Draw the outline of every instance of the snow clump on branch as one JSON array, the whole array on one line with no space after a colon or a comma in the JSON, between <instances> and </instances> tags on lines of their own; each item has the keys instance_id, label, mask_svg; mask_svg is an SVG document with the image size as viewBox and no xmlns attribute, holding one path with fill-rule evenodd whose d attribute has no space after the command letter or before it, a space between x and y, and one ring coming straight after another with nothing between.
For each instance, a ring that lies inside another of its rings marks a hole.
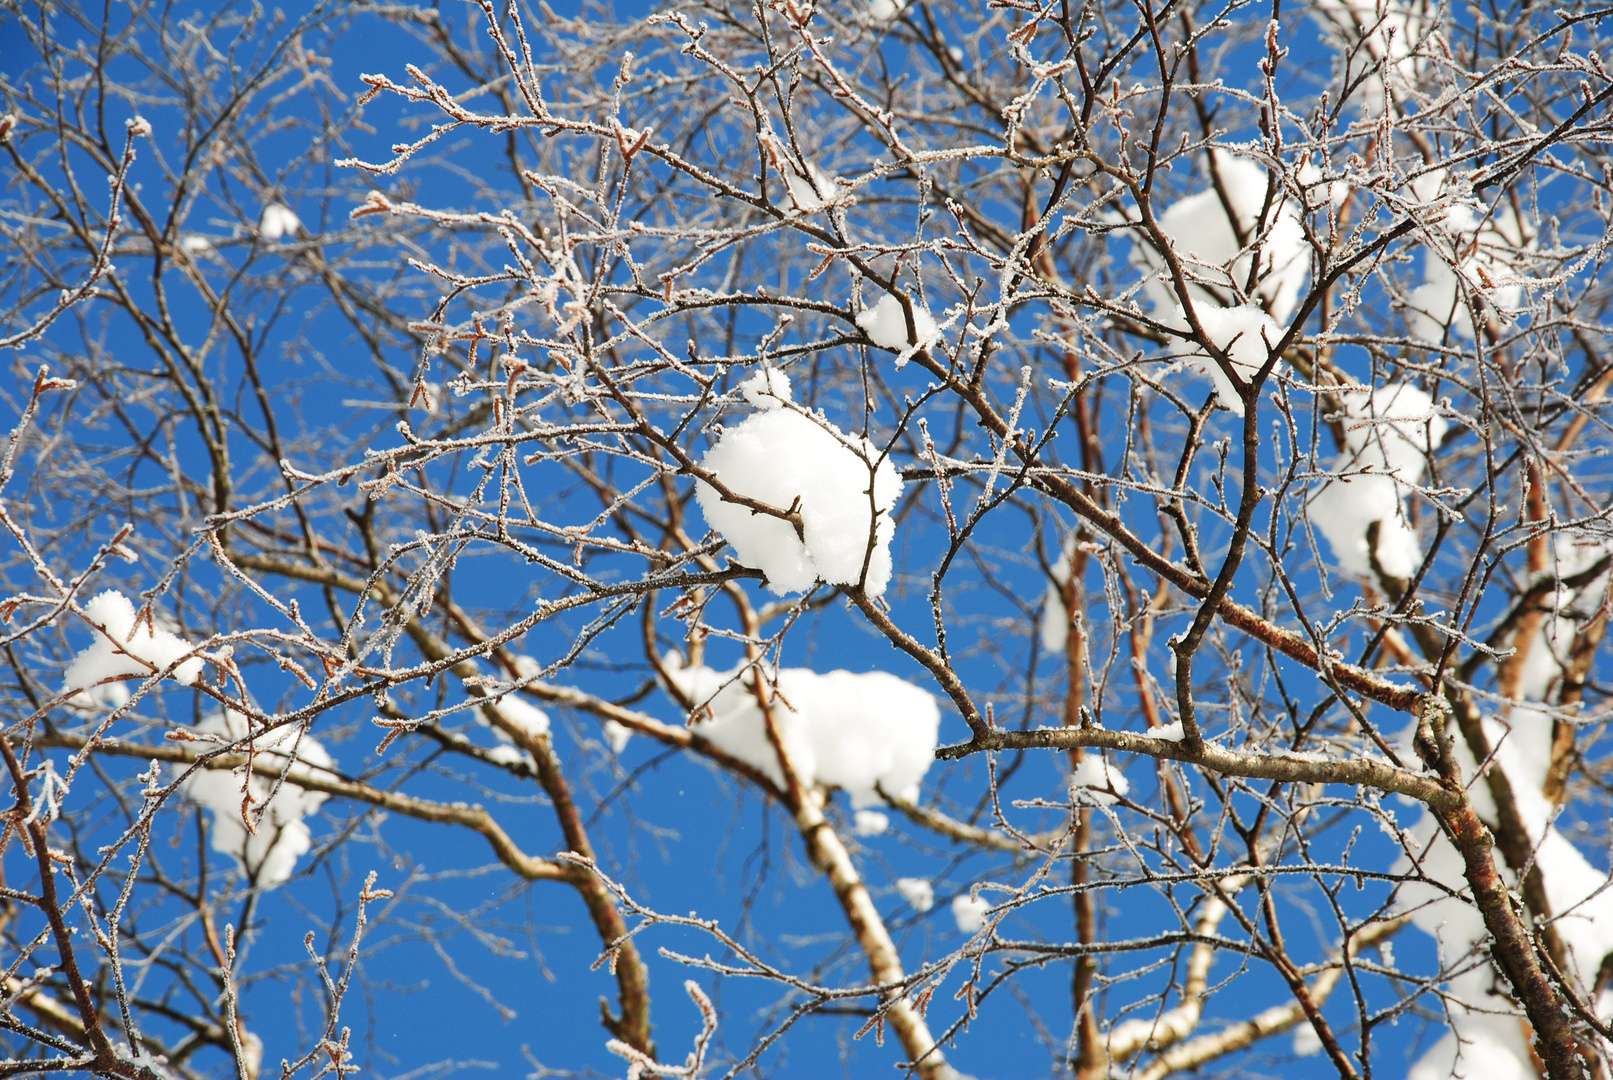
<instances>
[{"instance_id":1,"label":"snow clump on branch","mask_svg":"<svg viewBox=\"0 0 1613 1080\"><path fill-rule=\"evenodd\" d=\"M934 907L934 892L932 883L928 879L913 877L901 877L896 880L895 885L897 891L911 906L918 913L926 913Z\"/></svg>"},{"instance_id":2,"label":"snow clump on branch","mask_svg":"<svg viewBox=\"0 0 1613 1080\"><path fill-rule=\"evenodd\" d=\"M1448 425L1425 390L1399 382L1369 391L1360 388L1336 390L1343 399L1345 449L1331 470L1339 475L1328 481L1307 505L1309 520L1327 538L1339 570L1357 577L1373 577L1372 556L1368 536L1371 525L1378 524L1376 555L1384 574L1402 580L1412 576L1422 561L1421 547L1406 514L1405 497L1422 480L1431 452L1443 438Z\"/></svg>"},{"instance_id":3,"label":"snow clump on branch","mask_svg":"<svg viewBox=\"0 0 1613 1080\"><path fill-rule=\"evenodd\" d=\"M332 770L335 762L318 741L294 725L263 733L253 733L249 743L240 747L243 753L250 747L253 762L290 773L275 792L273 779L254 772L243 780L241 767L235 770L199 768L183 784L186 796L211 812L211 845L214 851L232 856L243 872L261 888L275 888L291 878L299 858L312 848L311 832L304 819L319 810L327 794L300 787L293 779L298 772ZM223 747L248 737L251 723L244 715L229 709L209 716L193 728L196 733ZM257 831L248 832L242 813L253 815Z\"/></svg>"},{"instance_id":4,"label":"snow clump on branch","mask_svg":"<svg viewBox=\"0 0 1613 1080\"><path fill-rule=\"evenodd\" d=\"M1043 651L1050 653L1063 653L1067 646L1070 627L1070 612L1065 600L1065 590L1070 584L1077 534L1072 532L1065 537L1060 557L1052 566L1039 624L1039 636Z\"/></svg>"},{"instance_id":5,"label":"snow clump on branch","mask_svg":"<svg viewBox=\"0 0 1613 1080\"><path fill-rule=\"evenodd\" d=\"M143 622L136 627L136 609L129 599L116 590L105 590L84 605L84 615L96 630L95 641L75 657L65 673L63 691L78 691L70 700L76 704L97 704L115 708L128 700L128 690L112 681L125 678L148 678L177 662L170 676L182 684L193 685L202 673L203 660L192 655L195 647L172 633Z\"/></svg>"},{"instance_id":6,"label":"snow clump on branch","mask_svg":"<svg viewBox=\"0 0 1613 1080\"><path fill-rule=\"evenodd\" d=\"M1271 349L1282 337L1282 331L1266 313L1252 305L1229 308L1218 308L1209 304L1195 304L1195 314L1208 340L1224 354L1239 377L1246 381L1252 380L1267 362ZM1200 352L1196 370L1211 377L1222 404L1239 417L1244 416L1244 404L1231 380L1216 360Z\"/></svg>"},{"instance_id":7,"label":"snow clump on branch","mask_svg":"<svg viewBox=\"0 0 1613 1080\"><path fill-rule=\"evenodd\" d=\"M495 701L488 700L483 707L534 739L547 735L550 730L550 719L544 711L509 693ZM498 764L512 764L530 759L527 751L516 746L514 740L503 728L491 723L485 716L478 715L479 722L490 725L500 745L489 750L489 758Z\"/></svg>"},{"instance_id":8,"label":"snow clump on branch","mask_svg":"<svg viewBox=\"0 0 1613 1080\"><path fill-rule=\"evenodd\" d=\"M1360 107L1370 116L1382 115L1385 103L1385 85L1380 73L1387 68L1391 77L1389 87L1391 98L1406 101L1416 92L1416 84L1428 65L1416 50L1425 35L1428 22L1421 0L1409 3L1404 0L1316 0L1315 13L1339 43L1346 55L1354 53L1359 43L1361 55L1357 63Z\"/></svg>"},{"instance_id":9,"label":"snow clump on branch","mask_svg":"<svg viewBox=\"0 0 1613 1080\"><path fill-rule=\"evenodd\" d=\"M809 162L806 166L806 175L799 174L794 167L787 165L781 169L789 194L797 209L803 213L814 213L828 206L837 193L835 179Z\"/></svg>"},{"instance_id":10,"label":"snow clump on branch","mask_svg":"<svg viewBox=\"0 0 1613 1080\"><path fill-rule=\"evenodd\" d=\"M1606 536L1564 538L1550 573L1558 585L1539 636L1518 644L1528 649L1517 691L1519 699L1504 715L1486 715L1481 722L1494 755L1485 768L1500 770L1509 782L1544 888L1553 926L1566 951L1567 975L1589 991L1597 992L1607 958L1613 954L1613 895L1605 872L1596 868L1554 824L1557 807L1546 791L1558 714L1546 705L1546 696L1563 669L1550 638L1573 639L1576 621L1594 617L1606 600L1613 543ZM1390 875L1417 875L1400 886L1397 899L1417 927L1437 940L1442 964L1466 969L1449 979L1444 1009L1451 1028L1408 1072L1409 1080L1434 1080L1458 1076L1529 1079L1538 1075L1534 1054L1521 1023L1499 1020L1515 1011L1514 1002L1500 991L1490 965L1465 963L1466 958L1482 953L1488 934L1478 909L1461 895L1468 885L1462 857L1445 838L1434 818L1427 813L1403 835L1406 848ZM1487 783L1480 781L1469 787L1475 811L1494 829L1499 815ZM1456 738L1452 750L1464 776L1482 775L1465 739ZM1602 991L1592 1006L1603 1022L1613 1019L1613 994ZM1571 587L1560 582L1583 574L1591 578ZM1408 730L1401 742L1409 746L1413 735Z\"/></svg>"},{"instance_id":11,"label":"snow clump on branch","mask_svg":"<svg viewBox=\"0 0 1613 1080\"><path fill-rule=\"evenodd\" d=\"M1091 751L1082 757L1070 780L1071 797L1076 805L1095 806L1110 806L1129 792L1129 783L1118 767Z\"/></svg>"},{"instance_id":12,"label":"snow clump on branch","mask_svg":"<svg viewBox=\"0 0 1613 1080\"><path fill-rule=\"evenodd\" d=\"M1215 151L1213 161L1220 182L1174 203L1155 219L1182 264L1195 310L1206 306L1233 308L1258 300L1277 322L1285 322L1294 310L1310 267L1309 249L1301 222L1299 201L1284 189L1281 179L1254 162ZM1174 288L1164 258L1150 243L1140 239L1133 246L1131 261L1144 274L1143 289L1157 315L1182 328L1181 299ZM1253 292L1247 294L1257 250L1259 261Z\"/></svg>"},{"instance_id":13,"label":"snow clump on branch","mask_svg":"<svg viewBox=\"0 0 1613 1080\"><path fill-rule=\"evenodd\" d=\"M973 935L983 928L991 906L990 902L984 898L972 896L967 892L953 898L950 905L952 915L959 931L965 934Z\"/></svg>"},{"instance_id":14,"label":"snow clump on branch","mask_svg":"<svg viewBox=\"0 0 1613 1080\"><path fill-rule=\"evenodd\" d=\"M1224 353L1239 376L1249 380L1266 363L1272 347L1283 337L1282 326L1293 312L1310 269L1310 252L1301 217L1304 202L1286 189L1280 176L1253 162L1212 150L1213 182L1208 188L1176 201L1155 219L1182 271L1194 319L1190 319L1165 258L1148 235L1134 240L1130 261L1143 273L1142 288L1158 321L1174 329L1187 331L1195 319L1210 344ZM1244 405L1220 364L1203 352L1196 352L1194 368L1212 379L1222 404L1241 417ZM1341 193L1339 184L1324 187L1331 198ZM1315 170L1307 167L1301 172L1309 177Z\"/></svg>"},{"instance_id":15,"label":"snow clump on branch","mask_svg":"<svg viewBox=\"0 0 1613 1080\"><path fill-rule=\"evenodd\" d=\"M839 787L847 792L855 810L884 803L879 788L907 801L915 801L938 742L940 714L933 695L896 676L878 671L860 673L838 670L820 674L809 669L788 668L764 675L764 689L772 698L772 714L789 760L802 786ZM758 769L781 787L785 781L755 692L756 668L719 672L704 666L684 666L677 653L669 653L663 666L668 683L698 714L710 713L691 730L726 753Z\"/></svg>"},{"instance_id":16,"label":"snow clump on branch","mask_svg":"<svg viewBox=\"0 0 1613 1080\"><path fill-rule=\"evenodd\" d=\"M271 202L264 207L258 227L259 236L265 241L276 242L287 236L294 236L302 229L302 224L295 212L280 202Z\"/></svg>"},{"instance_id":17,"label":"snow clump on branch","mask_svg":"<svg viewBox=\"0 0 1613 1080\"><path fill-rule=\"evenodd\" d=\"M701 462L729 492L790 514L794 520L756 511L725 496L707 482L696 483L696 499L708 524L732 546L738 563L764 572L769 590L779 595L806 590L820 579L834 585L862 585L870 598L883 594L892 574L891 542L895 524L890 515L903 485L889 457L866 438L846 435L826 419L789 406L792 401L789 379L782 371L763 369L744 382L740 392L758 411L723 433Z\"/></svg>"},{"instance_id":18,"label":"snow clump on branch","mask_svg":"<svg viewBox=\"0 0 1613 1080\"><path fill-rule=\"evenodd\" d=\"M932 347L941 340L940 328L928 309L914 300L909 301L912 307L914 336L910 336L902 302L896 295L886 293L871 307L866 308L856 316L855 322L875 345L898 352L896 367L900 369L916 350Z\"/></svg>"},{"instance_id":19,"label":"snow clump on branch","mask_svg":"<svg viewBox=\"0 0 1613 1080\"><path fill-rule=\"evenodd\" d=\"M1424 282L1408 295L1412 334L1423 341L1440 342L1449 334L1472 341L1475 327L1468 298L1473 295L1483 300L1480 309L1509 319L1523 301L1522 263L1535 242L1532 232L1505 202L1493 210L1470 198L1459 199L1460 188L1449 182L1443 168L1418 177L1411 185L1415 204L1428 207L1424 215L1437 221L1424 252Z\"/></svg>"}]
</instances>

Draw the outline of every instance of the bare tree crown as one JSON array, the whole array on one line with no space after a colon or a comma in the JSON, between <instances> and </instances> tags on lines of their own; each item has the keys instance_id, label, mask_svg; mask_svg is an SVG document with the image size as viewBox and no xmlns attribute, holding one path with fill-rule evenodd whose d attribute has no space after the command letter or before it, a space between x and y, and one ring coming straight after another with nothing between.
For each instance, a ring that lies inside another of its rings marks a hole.
<instances>
[{"instance_id":1,"label":"bare tree crown","mask_svg":"<svg viewBox=\"0 0 1613 1080\"><path fill-rule=\"evenodd\" d=\"M395 972L428 972L435 1009L465 1000L488 1022L436 1034L431 1059L559 1075L692 1077L903 1070L924 1080L1028 1074L1159 1079L1179 1073L1579 1079L1613 1069L1613 940L1604 643L1613 560L1606 257L1612 174L1603 9L1355 0L1271 3L870 0L668 3L643 16L515 2L174 9L7 1L0 95L0 340L14 361L0 479L5 693L0 1075L337 1077L426 1067L377 1033L413 1026Z\"/></svg>"}]
</instances>

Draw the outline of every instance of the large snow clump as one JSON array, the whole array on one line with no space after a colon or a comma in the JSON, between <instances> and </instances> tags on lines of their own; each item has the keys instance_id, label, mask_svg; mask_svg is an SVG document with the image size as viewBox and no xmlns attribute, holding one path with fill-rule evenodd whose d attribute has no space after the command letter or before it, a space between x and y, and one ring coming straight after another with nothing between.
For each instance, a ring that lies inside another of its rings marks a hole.
<instances>
[{"instance_id":1,"label":"large snow clump","mask_svg":"<svg viewBox=\"0 0 1613 1080\"><path fill-rule=\"evenodd\" d=\"M1380 566L1390 577L1408 579L1422 562L1421 547L1406 514L1405 498L1423 478L1431 452L1443 439L1447 426L1427 392L1407 383L1394 383L1372 390L1356 388L1337 391L1343 402L1346 448L1331 470L1341 475L1329 480L1307 505L1309 520L1330 543L1339 570L1357 577L1373 577L1372 556L1368 542L1369 527L1376 522L1379 528L1376 552Z\"/></svg>"},{"instance_id":2,"label":"large snow clump","mask_svg":"<svg viewBox=\"0 0 1613 1080\"><path fill-rule=\"evenodd\" d=\"M211 812L211 847L217 852L232 856L245 874L261 888L273 888L290 879L299 858L312 848L311 832L304 819L316 812L328 796L321 792L308 790L293 782L297 773L332 769L335 763L319 742L293 725L253 736L251 745L255 762L282 771L290 762L293 766L259 820L257 816L274 787L274 779L253 773L250 777L243 777L244 765L235 770L199 769L184 782L186 796ZM213 736L215 745L229 745L246 738L250 726L247 718L232 709L206 717L193 730L203 736ZM249 833L243 821L243 778L252 803L245 812L255 815L256 833ZM295 752L295 763L288 761Z\"/></svg>"},{"instance_id":3,"label":"large snow clump","mask_svg":"<svg viewBox=\"0 0 1613 1080\"><path fill-rule=\"evenodd\" d=\"M1162 233L1169 239L1190 280L1189 293L1196 308L1234 308L1256 301L1281 323L1293 312L1310 267L1310 249L1303 232L1299 204L1278 181L1273 187L1268 205L1268 171L1257 163L1218 152L1213 156L1222 191L1213 185L1173 203L1156 219ZM1185 328L1181 305L1159 252L1141 240L1133 245L1132 263L1145 273L1143 288L1157 316ZM1260 261L1252 294L1246 294L1257 247ZM1227 211L1228 205L1236 216L1236 232Z\"/></svg>"},{"instance_id":4,"label":"large snow clump","mask_svg":"<svg viewBox=\"0 0 1613 1080\"><path fill-rule=\"evenodd\" d=\"M801 525L800 535L790 521L726 501L713 486L700 481L695 497L707 523L733 547L737 562L764 572L769 590L779 595L806 590L820 579L831 584L855 585L861 581L869 597L882 595L892 575L889 545L895 531L891 513L903 485L889 457L866 438L846 435L824 418L789 407L792 400L788 376L777 370L763 369L742 384L742 393L758 411L723 433L701 463L730 491L785 511L796 505Z\"/></svg>"},{"instance_id":5,"label":"large snow clump","mask_svg":"<svg viewBox=\"0 0 1613 1080\"><path fill-rule=\"evenodd\" d=\"M1425 341L1440 342L1448 330L1458 338L1473 340L1474 328L1468 296L1476 296L1483 300L1483 307L1504 318L1511 318L1524 299L1524 264L1535 243L1533 232L1504 201L1493 210L1473 198L1459 198L1460 190L1442 169L1429 172L1411 182L1412 202L1432 209L1423 216L1438 223L1429 228L1424 256L1424 283L1413 289L1408 297L1413 335Z\"/></svg>"},{"instance_id":6,"label":"large snow clump","mask_svg":"<svg viewBox=\"0 0 1613 1080\"><path fill-rule=\"evenodd\" d=\"M135 626L136 608L120 591L107 590L87 601L82 611L96 629L94 642L75 657L65 673L63 689L80 691L70 699L78 704L97 704L115 708L128 701L128 690L112 680L149 677L177 662L170 677L185 685L193 685L202 673L203 661L191 655L196 647L174 634L144 622Z\"/></svg>"},{"instance_id":7,"label":"large snow clump","mask_svg":"<svg viewBox=\"0 0 1613 1080\"><path fill-rule=\"evenodd\" d=\"M1293 312L1310 268L1310 248L1303 231L1301 202L1258 163L1213 151L1213 161L1219 183L1175 202L1157 217L1157 223L1183 269L1195 318L1209 340L1226 354L1239 375L1247 379L1266 363L1270 347L1282 338L1282 325ZM1133 245L1131 261L1143 274L1142 289L1160 323L1184 331L1191 325L1161 253L1148 240L1138 239ZM1193 367L1213 380L1222 404L1241 417L1244 406L1218 363L1200 351Z\"/></svg>"},{"instance_id":8,"label":"large snow clump","mask_svg":"<svg viewBox=\"0 0 1613 1080\"><path fill-rule=\"evenodd\" d=\"M773 717L801 784L844 788L856 810L883 803L876 786L899 798L914 801L937 747L940 713L933 695L887 672L822 672L788 667L777 672L776 687L769 671L763 680L772 698ZM708 710L710 718L696 724L693 731L730 755L754 767L782 786L783 777L754 688L756 668L719 672L704 666L685 667L675 652L666 656L665 671L669 683L699 712Z\"/></svg>"}]
</instances>

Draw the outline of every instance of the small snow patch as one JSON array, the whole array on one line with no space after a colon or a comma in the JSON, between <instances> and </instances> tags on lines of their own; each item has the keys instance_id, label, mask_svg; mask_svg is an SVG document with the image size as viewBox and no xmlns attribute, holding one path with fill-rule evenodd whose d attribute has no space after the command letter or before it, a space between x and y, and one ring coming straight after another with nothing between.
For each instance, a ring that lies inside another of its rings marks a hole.
<instances>
[{"instance_id":1,"label":"small snow patch","mask_svg":"<svg viewBox=\"0 0 1613 1080\"><path fill-rule=\"evenodd\" d=\"M1089 754L1084 756L1071 777L1070 784L1072 798L1079 805L1111 805L1129 792L1129 783L1117 767L1100 756Z\"/></svg>"},{"instance_id":2,"label":"small snow patch","mask_svg":"<svg viewBox=\"0 0 1613 1080\"><path fill-rule=\"evenodd\" d=\"M971 935L982 929L991 906L989 901L965 893L954 897L951 903L951 911L959 931Z\"/></svg>"},{"instance_id":3,"label":"small snow patch","mask_svg":"<svg viewBox=\"0 0 1613 1080\"><path fill-rule=\"evenodd\" d=\"M889 826L890 820L888 815L880 811L864 809L855 811L854 816L854 831L858 837L868 837L880 835L886 832Z\"/></svg>"},{"instance_id":4,"label":"small snow patch","mask_svg":"<svg viewBox=\"0 0 1613 1080\"><path fill-rule=\"evenodd\" d=\"M262 212L258 228L259 236L266 241L275 242L289 235L293 236L301 230L302 224L299 218L290 208L279 202L273 202L266 205Z\"/></svg>"},{"instance_id":5,"label":"small snow patch","mask_svg":"<svg viewBox=\"0 0 1613 1080\"><path fill-rule=\"evenodd\" d=\"M899 352L897 366L901 367L915 350L934 346L941 338L939 326L929 311L915 300L911 301L916 338L910 336L902 303L895 295L885 294L871 308L866 308L856 316L856 323L875 345Z\"/></svg>"},{"instance_id":6,"label":"small snow patch","mask_svg":"<svg viewBox=\"0 0 1613 1080\"><path fill-rule=\"evenodd\" d=\"M926 913L934 907L934 893L932 884L927 878L903 877L896 880L895 885L898 892L918 913Z\"/></svg>"}]
</instances>

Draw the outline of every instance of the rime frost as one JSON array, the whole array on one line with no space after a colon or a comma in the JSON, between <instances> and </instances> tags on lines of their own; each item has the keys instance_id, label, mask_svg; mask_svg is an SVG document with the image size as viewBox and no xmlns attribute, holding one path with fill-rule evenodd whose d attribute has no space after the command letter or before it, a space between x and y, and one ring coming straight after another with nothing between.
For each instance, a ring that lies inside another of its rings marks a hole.
<instances>
[{"instance_id":1,"label":"rime frost","mask_svg":"<svg viewBox=\"0 0 1613 1080\"><path fill-rule=\"evenodd\" d=\"M779 670L772 712L785 749L802 784L844 788L857 810L883 803L875 785L903 799L915 800L937 745L940 713L932 694L886 672L856 673L840 670L820 674L805 668ZM694 726L693 731L727 753L755 767L780 785L784 781L754 690L755 670L716 671L704 666L684 667L677 654L668 654L664 667L669 681L683 697L711 715Z\"/></svg>"},{"instance_id":2,"label":"rime frost","mask_svg":"<svg viewBox=\"0 0 1613 1080\"><path fill-rule=\"evenodd\" d=\"M311 832L304 819L317 811L327 797L324 793L304 789L293 781L298 772L329 770L335 763L317 740L293 726L254 736L250 745L257 763L281 770L291 763L292 769L264 810L275 781L255 773L243 778L244 766L236 770L198 769L183 783L188 798L211 811L211 845L214 851L232 856L247 875L260 887L273 888L288 881L298 861L312 847ZM231 709L211 715L193 728L199 734L216 736L215 745L229 745L247 737L249 726L247 718ZM246 810L256 821L256 834L249 833L243 822L243 779L251 801Z\"/></svg>"},{"instance_id":3,"label":"rime frost","mask_svg":"<svg viewBox=\"0 0 1613 1080\"><path fill-rule=\"evenodd\" d=\"M723 433L702 462L728 490L784 511L796 508L802 529L798 536L793 522L724 500L715 488L700 481L695 497L708 524L733 547L737 562L764 572L769 590L781 595L808 589L818 580L851 586L863 581L868 596L881 596L891 578L892 562L889 546L896 525L890 515L903 485L891 461L865 438L845 435L827 420L789 408L789 380L781 371L762 371L743 384L742 392L759 410Z\"/></svg>"}]
</instances>

